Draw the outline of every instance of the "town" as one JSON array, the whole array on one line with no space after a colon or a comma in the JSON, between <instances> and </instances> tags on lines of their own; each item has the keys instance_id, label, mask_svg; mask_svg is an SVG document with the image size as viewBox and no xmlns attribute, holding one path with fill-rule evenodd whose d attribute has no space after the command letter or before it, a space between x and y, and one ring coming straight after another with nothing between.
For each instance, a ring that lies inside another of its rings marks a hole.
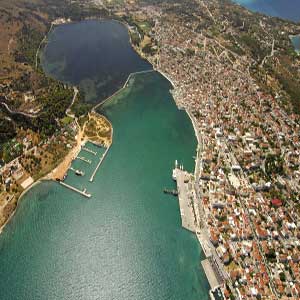
<instances>
[{"instance_id":1,"label":"town","mask_svg":"<svg viewBox=\"0 0 300 300\"><path fill-rule=\"evenodd\" d=\"M287 93L279 88L272 94L267 92L255 79L250 70L255 61L250 57L232 50L225 41L208 33L207 27L201 27L203 16L197 16L196 11L187 16L183 8L163 3L161 7L146 5L142 9L131 0L125 9L118 9L131 14L138 20L151 20L154 25L148 36L153 41L152 53L147 52L137 46L139 52L152 62L155 68L166 76L174 85L172 92L178 107L186 110L194 121L196 133L200 142L197 157L194 184L195 189L194 206L197 210L196 214L199 233L211 249L213 269L222 268L220 282L225 299L271 299L300 298L299 278L300 274L300 229L299 216L300 208L298 203L300 187L299 156L299 116L293 112L291 104L284 101ZM269 46L269 53L259 59L261 64L280 64L273 57L278 39L266 31L265 43ZM219 15L214 16L212 12L217 6L216 1L199 1L199 11L217 28ZM234 35L228 21L221 23L223 33ZM265 85L273 80L267 76L264 80ZM261 21L261 25L264 31L269 26ZM287 39L282 39L280 43L288 43ZM173 10L180 10L179 16ZM296 62L299 69L299 58ZM240 49L244 47L236 43Z\"/></svg>"}]
</instances>

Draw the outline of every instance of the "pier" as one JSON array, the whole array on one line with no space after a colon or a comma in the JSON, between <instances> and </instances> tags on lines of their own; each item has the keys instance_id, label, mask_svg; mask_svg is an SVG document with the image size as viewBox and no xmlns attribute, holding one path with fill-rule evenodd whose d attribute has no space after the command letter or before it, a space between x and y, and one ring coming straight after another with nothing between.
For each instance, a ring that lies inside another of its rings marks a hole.
<instances>
[{"instance_id":1,"label":"pier","mask_svg":"<svg viewBox=\"0 0 300 300\"><path fill-rule=\"evenodd\" d=\"M76 158L85 162L91 164L91 160L86 159L85 157L77 156Z\"/></svg>"},{"instance_id":2,"label":"pier","mask_svg":"<svg viewBox=\"0 0 300 300\"><path fill-rule=\"evenodd\" d=\"M90 148L87 148L83 146L81 149L85 151L94 155L97 155L97 152L89 149Z\"/></svg>"},{"instance_id":3,"label":"pier","mask_svg":"<svg viewBox=\"0 0 300 300\"><path fill-rule=\"evenodd\" d=\"M86 189L85 189L82 191L76 188L61 181L60 180L60 184L67 188L80 194L88 198L92 197L91 196L91 194L87 193Z\"/></svg>"},{"instance_id":4,"label":"pier","mask_svg":"<svg viewBox=\"0 0 300 300\"><path fill-rule=\"evenodd\" d=\"M190 174L189 174L185 171L178 168L173 169L173 179L176 180L177 184L178 195L180 210L182 225L182 227L192 232L196 232L195 221L195 217L192 198L192 191L189 190L189 182Z\"/></svg>"},{"instance_id":5,"label":"pier","mask_svg":"<svg viewBox=\"0 0 300 300\"><path fill-rule=\"evenodd\" d=\"M105 158L108 151L109 151L110 147L111 146L109 146L104 153L101 158L94 171L91 176L89 181L92 182L93 182L94 178L94 177L96 174L101 164Z\"/></svg>"}]
</instances>

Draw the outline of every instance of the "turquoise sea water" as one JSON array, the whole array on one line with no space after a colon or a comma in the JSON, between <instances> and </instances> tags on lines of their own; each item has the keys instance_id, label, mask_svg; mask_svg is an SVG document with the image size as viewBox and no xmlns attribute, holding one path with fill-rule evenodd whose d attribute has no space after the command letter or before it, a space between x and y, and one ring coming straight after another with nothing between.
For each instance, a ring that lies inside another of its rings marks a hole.
<instances>
[{"instance_id":1,"label":"turquoise sea water","mask_svg":"<svg viewBox=\"0 0 300 300\"><path fill-rule=\"evenodd\" d=\"M300 1L296 0L233 0L233 1L242 5L254 11L263 13L267 15L279 17L291 20L296 22L300 22Z\"/></svg>"},{"instance_id":2,"label":"turquoise sea water","mask_svg":"<svg viewBox=\"0 0 300 300\"><path fill-rule=\"evenodd\" d=\"M44 182L31 189L22 200L16 214L0 236L0 282L1 300L52 300L83 299L165 300L208 299L208 283L199 263L202 255L196 236L181 228L180 212L177 198L163 193L165 187L172 188L176 186L171 177L171 171L176 158L189 170L193 171L196 143L192 125L186 113L177 109L169 91L171 87L168 81L156 72L135 76L128 86L121 94L105 104L101 111L110 119L114 127L114 135L113 144L98 172L93 183L87 181L99 156L86 153L81 154L93 161L91 165L76 160L73 165L87 173L84 177L68 176L67 183L87 188L93 197L88 199L68 190L55 182ZM90 65L97 58L91 56Z\"/></svg>"}]
</instances>

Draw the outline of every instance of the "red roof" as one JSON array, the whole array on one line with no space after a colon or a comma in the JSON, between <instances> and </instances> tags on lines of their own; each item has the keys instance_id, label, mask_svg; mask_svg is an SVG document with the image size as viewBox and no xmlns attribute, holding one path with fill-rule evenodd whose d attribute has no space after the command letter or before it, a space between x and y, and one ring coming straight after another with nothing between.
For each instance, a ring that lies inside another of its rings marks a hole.
<instances>
[{"instance_id":1,"label":"red roof","mask_svg":"<svg viewBox=\"0 0 300 300\"><path fill-rule=\"evenodd\" d=\"M282 201L279 199L274 199L272 200L271 201L272 205L273 205L277 207L283 206L282 205Z\"/></svg>"}]
</instances>

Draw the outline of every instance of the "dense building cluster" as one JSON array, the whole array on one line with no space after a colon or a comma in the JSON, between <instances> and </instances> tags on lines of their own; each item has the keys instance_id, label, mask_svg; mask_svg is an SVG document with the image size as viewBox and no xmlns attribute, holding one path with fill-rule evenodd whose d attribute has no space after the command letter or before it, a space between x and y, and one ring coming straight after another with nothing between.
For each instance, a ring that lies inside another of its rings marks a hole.
<instances>
[{"instance_id":1,"label":"dense building cluster","mask_svg":"<svg viewBox=\"0 0 300 300\"><path fill-rule=\"evenodd\" d=\"M283 94L269 95L261 90L252 77L249 70L251 62L246 56L240 56L223 46L221 41L207 36L204 31L195 30L198 23L180 18L164 11L152 13L145 8L143 13L151 18L155 15L155 25L151 33L160 46L157 55L148 58L156 68L166 75L174 84L173 94L177 104L191 113L202 141L195 186L200 196L197 200L201 211L199 216L205 220L199 229L221 263L224 272L227 276L223 290L226 298L233 294L243 299L273 299L289 297L300 298L299 272L300 252L299 193L300 189L299 180L299 120L297 115L290 113L288 116L282 108L282 100Z\"/></svg>"}]
</instances>

